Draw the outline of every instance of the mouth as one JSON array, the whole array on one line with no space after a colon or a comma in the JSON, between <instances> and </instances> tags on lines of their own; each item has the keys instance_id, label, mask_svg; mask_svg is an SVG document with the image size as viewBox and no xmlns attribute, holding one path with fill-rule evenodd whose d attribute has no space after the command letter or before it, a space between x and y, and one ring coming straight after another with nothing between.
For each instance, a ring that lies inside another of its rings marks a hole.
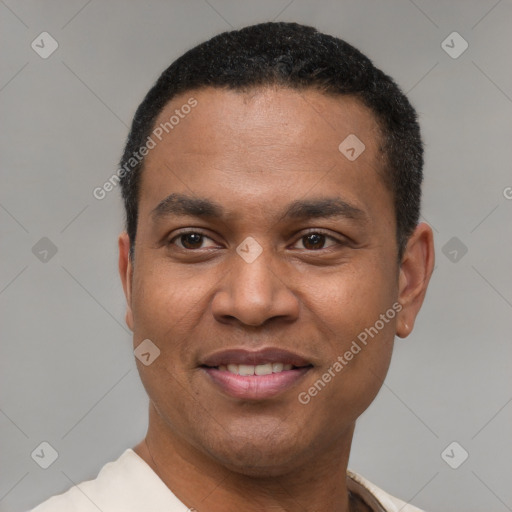
<instances>
[{"instance_id":1,"label":"mouth","mask_svg":"<svg viewBox=\"0 0 512 512\"><path fill-rule=\"evenodd\" d=\"M206 374L213 385L222 392L235 398L249 400L261 400L269 398L292 388L313 368L313 364L297 354L280 349L268 348L253 352L241 349L235 349L216 353L205 359L200 367Z\"/></svg>"}]
</instances>

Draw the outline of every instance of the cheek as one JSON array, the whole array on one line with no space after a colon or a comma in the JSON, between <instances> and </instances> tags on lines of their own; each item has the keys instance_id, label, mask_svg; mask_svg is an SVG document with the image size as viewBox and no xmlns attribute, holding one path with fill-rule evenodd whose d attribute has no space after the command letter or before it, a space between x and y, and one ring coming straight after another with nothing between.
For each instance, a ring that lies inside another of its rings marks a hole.
<instances>
[{"instance_id":1,"label":"cheek","mask_svg":"<svg viewBox=\"0 0 512 512\"><path fill-rule=\"evenodd\" d=\"M194 315L203 309L208 300L208 293L211 286L206 273L192 280L189 276L181 276L175 267L160 261L155 260L150 262L140 262L140 269L146 268L134 274L133 289L133 302L132 306L135 324L135 331L144 336L144 330L160 337L164 336L164 342L170 334L179 338L179 334L187 332L193 327L197 319Z\"/></svg>"},{"instance_id":2,"label":"cheek","mask_svg":"<svg viewBox=\"0 0 512 512\"><path fill-rule=\"evenodd\" d=\"M311 288L308 293L309 307L315 317L314 321L326 339L332 340L326 351L325 366L321 369L320 374L327 372L326 378L333 383L325 397L327 408L329 403L328 395L332 393L331 399L335 402L341 400L350 402L356 408L362 407L361 413L376 395L388 370L395 337L396 312L393 308L396 298L393 269L380 268L377 261L371 265L354 265L345 271L341 269L320 287Z\"/></svg>"},{"instance_id":3,"label":"cheek","mask_svg":"<svg viewBox=\"0 0 512 512\"><path fill-rule=\"evenodd\" d=\"M330 328L332 333L338 334L344 338L357 336L364 329L374 325L381 315L390 308L396 299L397 291L397 286L393 276L396 271L389 268L383 268L381 263L374 261L362 262L345 267L341 267L334 273L317 282L322 284L307 287L305 294L307 306L317 318ZM389 322L383 330L389 332Z\"/></svg>"},{"instance_id":4,"label":"cheek","mask_svg":"<svg viewBox=\"0 0 512 512\"><path fill-rule=\"evenodd\" d=\"M149 339L157 348L152 350L158 351L158 357L147 366L141 362L137 361L138 370L144 386L149 396L157 400L168 400L169 396L168 390L176 388L183 380L179 374L183 371L179 351L182 344L180 340L185 337L188 323L187 308L188 294L176 286L169 286L167 278L157 271L150 271L134 275L132 308L134 321L133 338L134 350L144 340Z\"/></svg>"}]
</instances>

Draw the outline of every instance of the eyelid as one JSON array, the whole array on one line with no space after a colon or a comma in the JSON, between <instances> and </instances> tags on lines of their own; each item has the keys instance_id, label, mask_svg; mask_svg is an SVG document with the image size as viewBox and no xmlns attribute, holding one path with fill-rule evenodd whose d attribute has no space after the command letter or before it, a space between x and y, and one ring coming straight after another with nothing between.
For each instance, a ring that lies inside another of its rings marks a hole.
<instances>
[{"instance_id":1,"label":"eyelid","mask_svg":"<svg viewBox=\"0 0 512 512\"><path fill-rule=\"evenodd\" d=\"M291 245L294 245L304 237L311 234L319 234L323 235L327 238L335 241L339 245L345 245L349 243L348 237L341 235L336 236L332 234L332 232L325 230L321 228L308 228L308 230L304 232L304 231L300 232L300 236L297 237L295 242ZM323 250L324 249L319 249L314 252Z\"/></svg>"},{"instance_id":2,"label":"eyelid","mask_svg":"<svg viewBox=\"0 0 512 512\"><path fill-rule=\"evenodd\" d=\"M181 236L188 234L200 234L203 238L208 239L216 243L218 243L210 236L208 236L202 228L182 228L182 229L174 232L171 238L167 238L166 245L175 245L180 249L188 251L197 251L201 249L189 249L180 247L173 242Z\"/></svg>"}]
</instances>

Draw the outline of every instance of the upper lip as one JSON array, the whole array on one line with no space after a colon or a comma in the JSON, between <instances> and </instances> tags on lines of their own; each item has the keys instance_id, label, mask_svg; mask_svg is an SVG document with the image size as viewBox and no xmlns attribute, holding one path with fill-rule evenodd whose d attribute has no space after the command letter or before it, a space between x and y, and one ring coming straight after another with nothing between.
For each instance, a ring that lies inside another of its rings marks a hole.
<instances>
[{"instance_id":1,"label":"upper lip","mask_svg":"<svg viewBox=\"0 0 512 512\"><path fill-rule=\"evenodd\" d=\"M276 363L290 364L298 367L309 366L312 364L302 357L295 353L284 349L273 347L268 347L253 351L241 348L236 348L219 351L208 356L201 361L201 366L216 367L223 365L234 364L258 365L268 363Z\"/></svg>"}]
</instances>

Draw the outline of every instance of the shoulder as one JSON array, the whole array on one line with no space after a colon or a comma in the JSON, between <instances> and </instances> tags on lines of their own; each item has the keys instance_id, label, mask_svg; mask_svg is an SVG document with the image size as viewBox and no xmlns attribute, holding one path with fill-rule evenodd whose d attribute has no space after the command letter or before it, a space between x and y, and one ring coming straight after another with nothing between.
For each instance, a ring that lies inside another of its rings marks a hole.
<instances>
[{"instance_id":1,"label":"shoulder","mask_svg":"<svg viewBox=\"0 0 512 512\"><path fill-rule=\"evenodd\" d=\"M126 470L127 465L129 466L130 452L127 450L115 461L105 464L95 479L89 480L73 486L69 490L62 494L54 496L45 501L29 512L87 512L92 511L97 512L101 506L98 502L102 502L114 495L119 491L118 487ZM110 492L106 492L106 485L110 486Z\"/></svg>"},{"instance_id":2,"label":"shoulder","mask_svg":"<svg viewBox=\"0 0 512 512\"><path fill-rule=\"evenodd\" d=\"M145 510L151 510L155 512L166 511L170 512L188 510L177 499L147 464L131 449L127 449L117 460L105 464L95 479L83 482L70 488L67 492L50 498L34 508L29 512L99 512L127 512Z\"/></svg>"},{"instance_id":3,"label":"shoulder","mask_svg":"<svg viewBox=\"0 0 512 512\"><path fill-rule=\"evenodd\" d=\"M349 488L354 492L358 493L366 502L377 510L379 509L385 512L423 512L422 510L389 494L362 476L352 471L348 470L347 472Z\"/></svg>"}]
</instances>

